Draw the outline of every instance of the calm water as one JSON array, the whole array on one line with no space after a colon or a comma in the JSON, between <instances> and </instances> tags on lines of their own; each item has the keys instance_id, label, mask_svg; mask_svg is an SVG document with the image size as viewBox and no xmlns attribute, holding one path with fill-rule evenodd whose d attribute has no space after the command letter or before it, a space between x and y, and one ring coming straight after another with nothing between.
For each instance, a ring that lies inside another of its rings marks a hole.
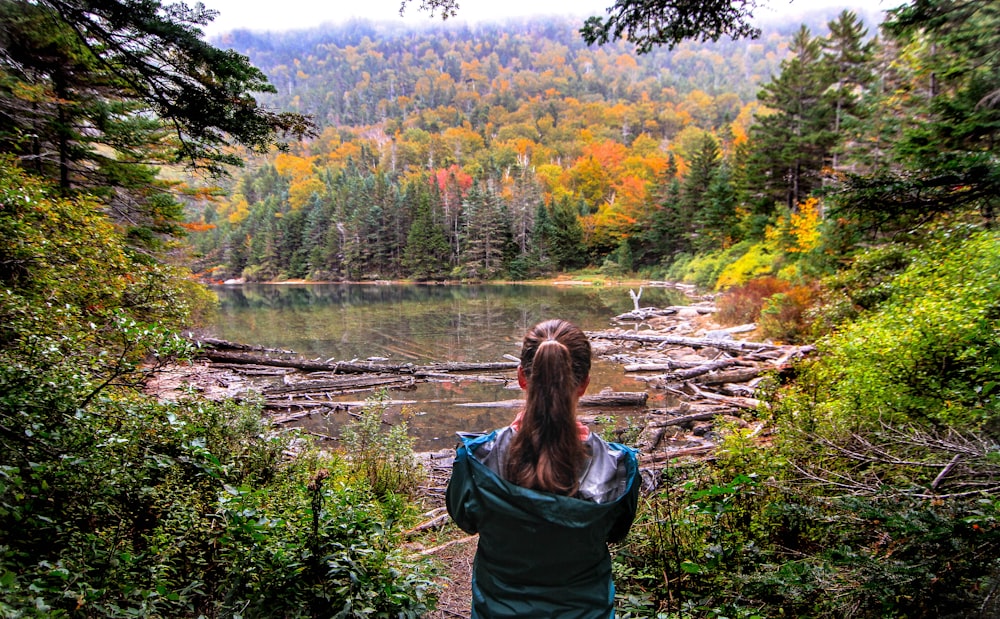
<instances>
[{"instance_id":1,"label":"calm water","mask_svg":"<svg viewBox=\"0 0 1000 619\"><path fill-rule=\"evenodd\" d=\"M294 285L249 285L216 287L221 309L211 330L217 337L240 342L293 350L308 358L346 360L385 357L390 363L467 362L505 361L504 354L517 356L524 332L539 321L555 317L566 318L587 331L610 327L612 317L633 307L627 288L610 286L599 287L522 285L312 284ZM481 431L507 424L516 409L461 407L455 404L508 400L520 397L513 374L508 372L512 385L465 382L420 384L415 390L389 392L393 399L418 401L409 407L409 427L421 451L453 447L455 430ZM588 393L596 393L606 386L621 391L644 391L645 385L626 376L618 366L596 360ZM661 306L685 303L679 292L665 289L645 289L640 303L644 306ZM346 415L338 413L304 420L303 424L318 432L334 435ZM347 400L365 399L363 393L341 398Z\"/></svg>"}]
</instances>

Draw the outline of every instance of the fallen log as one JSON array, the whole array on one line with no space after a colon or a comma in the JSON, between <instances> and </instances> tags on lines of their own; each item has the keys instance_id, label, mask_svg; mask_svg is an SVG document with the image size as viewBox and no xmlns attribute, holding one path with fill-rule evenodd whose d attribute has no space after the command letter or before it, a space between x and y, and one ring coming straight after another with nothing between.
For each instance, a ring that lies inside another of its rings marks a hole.
<instances>
[{"instance_id":1,"label":"fallen log","mask_svg":"<svg viewBox=\"0 0 1000 619\"><path fill-rule=\"evenodd\" d=\"M647 361L625 364L622 370L627 373L633 372L654 371L672 371L680 369L689 369L703 366L703 362L687 361L679 361L667 358L668 359L652 359Z\"/></svg>"},{"instance_id":2,"label":"fallen log","mask_svg":"<svg viewBox=\"0 0 1000 619\"><path fill-rule=\"evenodd\" d=\"M732 408L721 407L717 410L709 410L657 421L649 423L647 427L654 428L659 428L673 426L683 426L691 424L697 421L702 421L712 419L722 414L732 413Z\"/></svg>"},{"instance_id":3,"label":"fallen log","mask_svg":"<svg viewBox=\"0 0 1000 619\"><path fill-rule=\"evenodd\" d=\"M622 322L641 322L653 317L659 317L677 314L677 310L672 308L660 308L648 307L646 308L635 309L625 313L615 316L614 320Z\"/></svg>"},{"instance_id":4,"label":"fallen log","mask_svg":"<svg viewBox=\"0 0 1000 619\"><path fill-rule=\"evenodd\" d=\"M240 353L210 350L202 351L201 356L205 357L214 362L236 363L293 368L309 372L324 371L337 374L356 373L373 373L377 372L394 373L412 373L413 364L394 365L369 363L329 362L302 359L276 358L250 353Z\"/></svg>"},{"instance_id":5,"label":"fallen log","mask_svg":"<svg viewBox=\"0 0 1000 619\"><path fill-rule=\"evenodd\" d=\"M516 369L518 364L514 362L485 362L481 363L459 362L435 363L423 366L416 366L411 363L401 364L389 364L369 362L363 363L343 361L324 361L288 358L278 358L246 352L233 352L210 350L203 350L200 355L212 361L233 364L247 364L265 366L291 368L309 372L329 372L335 374L362 373L379 373L412 374L418 371L435 372L494 371Z\"/></svg>"},{"instance_id":6,"label":"fallen log","mask_svg":"<svg viewBox=\"0 0 1000 619\"><path fill-rule=\"evenodd\" d=\"M282 376L294 372L295 368L280 368L250 364L217 363L213 363L213 367L231 370L245 376Z\"/></svg>"},{"instance_id":7,"label":"fallen log","mask_svg":"<svg viewBox=\"0 0 1000 619\"><path fill-rule=\"evenodd\" d=\"M699 384L706 385L718 385L730 383L742 383L747 382L756 378L761 374L762 370L758 368L746 368L729 371L699 376L694 380Z\"/></svg>"},{"instance_id":8,"label":"fallen log","mask_svg":"<svg viewBox=\"0 0 1000 619\"><path fill-rule=\"evenodd\" d=\"M732 327L707 331L703 334L705 338L714 339L727 339L736 334L754 331L758 326L754 323L751 323Z\"/></svg>"},{"instance_id":9,"label":"fallen log","mask_svg":"<svg viewBox=\"0 0 1000 619\"><path fill-rule=\"evenodd\" d=\"M428 372L417 369L414 373L414 377L426 380L429 382L439 381L440 382L471 382L490 383L505 384L509 383L514 379L511 377L476 375L468 375L439 372Z\"/></svg>"},{"instance_id":10,"label":"fallen log","mask_svg":"<svg viewBox=\"0 0 1000 619\"><path fill-rule=\"evenodd\" d=\"M732 407L721 405L711 405L707 406L694 404L687 402L683 402L680 406L670 409L651 409L647 414L654 418L661 416L671 416L675 418L688 415L703 414L718 414L730 412Z\"/></svg>"},{"instance_id":11,"label":"fallen log","mask_svg":"<svg viewBox=\"0 0 1000 619\"><path fill-rule=\"evenodd\" d=\"M726 396L702 390L692 383L687 383L697 396L736 407L748 410L755 410L760 407L761 401L757 399L732 396Z\"/></svg>"},{"instance_id":12,"label":"fallen log","mask_svg":"<svg viewBox=\"0 0 1000 619\"><path fill-rule=\"evenodd\" d=\"M599 394L581 396L578 402L578 407L583 408L612 407L644 407L649 396L647 392L604 392ZM510 400L480 403L461 403L454 405L460 407L507 408L524 407L524 399Z\"/></svg>"},{"instance_id":13,"label":"fallen log","mask_svg":"<svg viewBox=\"0 0 1000 619\"><path fill-rule=\"evenodd\" d=\"M689 380L720 369L743 363L741 360L734 358L727 358L714 361L689 369L663 376L664 380Z\"/></svg>"},{"instance_id":14,"label":"fallen log","mask_svg":"<svg viewBox=\"0 0 1000 619\"><path fill-rule=\"evenodd\" d=\"M188 336L189 341L202 348L210 348L218 350L228 350L251 351L284 354L294 354L294 351L289 350L269 348L257 345L251 345L210 337L196 338Z\"/></svg>"},{"instance_id":15,"label":"fallen log","mask_svg":"<svg viewBox=\"0 0 1000 619\"><path fill-rule=\"evenodd\" d=\"M777 345L737 340L722 340L703 338L692 338L680 336L659 335L629 332L587 332L588 337L592 339L622 340L659 344L664 344L697 348L714 348L735 354L779 349Z\"/></svg>"},{"instance_id":16,"label":"fallen log","mask_svg":"<svg viewBox=\"0 0 1000 619\"><path fill-rule=\"evenodd\" d=\"M675 458L687 456L699 455L711 452L717 447L713 444L707 444L702 446L685 448L663 452L647 454L641 454L639 458L640 465L658 463Z\"/></svg>"},{"instance_id":17,"label":"fallen log","mask_svg":"<svg viewBox=\"0 0 1000 619\"><path fill-rule=\"evenodd\" d=\"M484 362L480 363L464 362L456 362L434 363L428 365L412 367L414 372L453 372L476 371L491 371L514 370L518 367L519 363L508 361L506 362Z\"/></svg>"},{"instance_id":18,"label":"fallen log","mask_svg":"<svg viewBox=\"0 0 1000 619\"><path fill-rule=\"evenodd\" d=\"M302 409L317 408L328 408L332 410L347 410L366 406L369 402L365 400L337 401L330 399L322 400L310 399L277 399L265 400L263 407L273 409L281 409L298 408ZM416 400L385 400L379 402L380 405L391 406L395 406L414 405L420 402Z\"/></svg>"},{"instance_id":19,"label":"fallen log","mask_svg":"<svg viewBox=\"0 0 1000 619\"><path fill-rule=\"evenodd\" d=\"M380 386L403 385L413 384L413 377L393 375L377 375L352 376L328 380L305 380L289 384L264 388L262 392L266 397L278 396L287 394L306 393L324 393L340 391L348 389L368 388Z\"/></svg>"}]
</instances>

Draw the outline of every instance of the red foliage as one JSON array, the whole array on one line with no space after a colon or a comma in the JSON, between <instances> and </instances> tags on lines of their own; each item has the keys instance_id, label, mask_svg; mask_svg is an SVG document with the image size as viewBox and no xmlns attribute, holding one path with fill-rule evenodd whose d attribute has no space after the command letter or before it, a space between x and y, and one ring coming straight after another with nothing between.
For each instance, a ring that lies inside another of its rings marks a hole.
<instances>
[{"instance_id":1,"label":"red foliage","mask_svg":"<svg viewBox=\"0 0 1000 619\"><path fill-rule=\"evenodd\" d=\"M728 289L718 300L717 305L719 310L715 317L724 325L735 325L755 322L759 319L761 310L769 298L774 294L786 292L792 288L789 283L770 276L750 280L746 284Z\"/></svg>"},{"instance_id":2,"label":"red foliage","mask_svg":"<svg viewBox=\"0 0 1000 619\"><path fill-rule=\"evenodd\" d=\"M453 189L457 188L459 192L459 196L463 196L472 185L473 180L471 176L463 171L456 163L447 168L442 168L435 171L433 180L437 185L438 189L443 193L447 191L449 187Z\"/></svg>"}]
</instances>

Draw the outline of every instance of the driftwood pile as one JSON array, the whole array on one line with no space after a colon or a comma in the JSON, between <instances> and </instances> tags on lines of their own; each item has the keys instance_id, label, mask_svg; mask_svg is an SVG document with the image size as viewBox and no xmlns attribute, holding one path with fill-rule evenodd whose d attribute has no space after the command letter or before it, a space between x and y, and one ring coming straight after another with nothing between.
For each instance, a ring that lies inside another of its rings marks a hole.
<instances>
[{"instance_id":1,"label":"driftwood pile","mask_svg":"<svg viewBox=\"0 0 1000 619\"><path fill-rule=\"evenodd\" d=\"M223 370L245 378L244 391L254 389L264 397L264 406L274 422L285 423L316 414L350 411L365 404L364 397L357 400L343 400L344 395L370 392L383 388L393 391L412 390L419 382L444 382L471 381L509 384L516 380L514 372L519 364L515 361L484 362L480 363L442 362L423 365L386 363L384 358L343 361L300 358L292 351L257 347L211 338L193 339L199 349L199 360L213 370ZM583 396L579 404L583 408L645 407L648 395L647 391L635 392L603 391L597 394ZM455 406L495 408L515 408L523 404L522 399L505 401L461 404ZM389 406L418 404L416 400L394 399L385 403Z\"/></svg>"},{"instance_id":2,"label":"driftwood pile","mask_svg":"<svg viewBox=\"0 0 1000 619\"><path fill-rule=\"evenodd\" d=\"M740 334L754 333L755 324L712 329L711 315L716 309L710 302L701 301L688 306L664 308L638 308L638 297L632 294L637 306L633 311L617 316L616 322L630 326L588 333L597 354L623 366L624 371L645 382L653 391L663 391L674 404L666 408L649 410L635 446L640 450L642 467L648 472L675 458L686 456L708 456L717 446L720 423L749 429L762 402L754 397L759 383L769 375L781 375L790 371L794 362L812 351L813 346L787 346L734 338ZM751 432L760 434L765 428L758 422Z\"/></svg>"}]
</instances>

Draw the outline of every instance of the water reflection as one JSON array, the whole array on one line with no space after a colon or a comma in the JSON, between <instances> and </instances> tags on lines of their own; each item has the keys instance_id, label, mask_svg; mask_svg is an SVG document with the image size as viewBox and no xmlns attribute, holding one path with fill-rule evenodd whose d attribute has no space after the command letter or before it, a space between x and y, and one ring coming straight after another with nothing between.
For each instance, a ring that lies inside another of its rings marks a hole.
<instances>
[{"instance_id":1,"label":"water reflection","mask_svg":"<svg viewBox=\"0 0 1000 619\"><path fill-rule=\"evenodd\" d=\"M446 361L486 362L503 360L505 355L517 355L524 332L539 321L557 316L572 321L587 331L609 327L611 317L633 308L627 288L610 286L596 287L568 287L529 285L459 285L294 284L290 285L250 285L217 287L221 308L211 331L220 338L295 351L308 358L346 360L383 357L394 363ZM458 408L455 403L507 400L520 397L520 393L503 385L460 382L420 385L415 391L390 393L394 399L418 400L410 426L422 450L452 445L454 430L487 430L506 423L514 413L513 409ZM642 390L644 385L625 376L618 367L596 361L590 390L591 394L606 386L616 390ZM665 306L685 303L681 294L669 289L645 289L641 305ZM308 423L319 424L321 433L335 432L339 419L312 420Z\"/></svg>"}]
</instances>

